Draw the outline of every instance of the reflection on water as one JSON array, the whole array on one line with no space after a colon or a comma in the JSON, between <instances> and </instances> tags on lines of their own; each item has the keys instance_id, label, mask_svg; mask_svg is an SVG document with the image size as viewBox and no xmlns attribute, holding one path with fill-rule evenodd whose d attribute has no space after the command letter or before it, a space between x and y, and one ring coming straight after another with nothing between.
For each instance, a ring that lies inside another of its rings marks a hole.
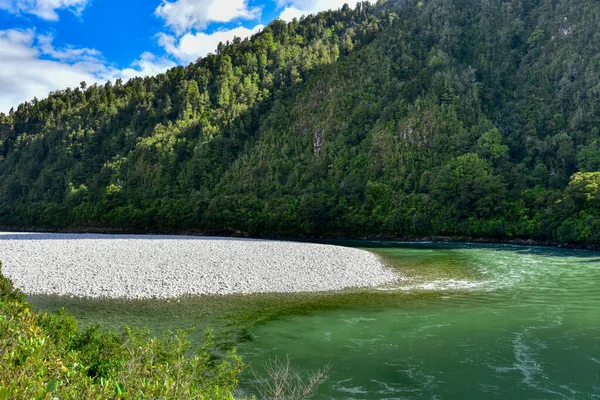
<instances>
[{"instance_id":1,"label":"reflection on water","mask_svg":"<svg viewBox=\"0 0 600 400\"><path fill-rule=\"evenodd\" d=\"M34 304L50 309L65 305L87 323L96 322L115 327L125 324L148 325L156 332L166 328L212 326L227 343L237 343L240 355L256 369L269 357L289 355L299 369L317 369L331 362L330 377L315 398L360 399L487 399L521 398L544 399L600 399L600 253L594 252L512 246L470 244L401 244L390 242L345 242L341 244L365 247L379 254L408 279L396 285L368 290L318 294L232 296L213 296L182 298L179 302L149 301L86 300L43 296L30 299ZM243 381L244 387L251 387L249 374Z\"/></svg>"}]
</instances>

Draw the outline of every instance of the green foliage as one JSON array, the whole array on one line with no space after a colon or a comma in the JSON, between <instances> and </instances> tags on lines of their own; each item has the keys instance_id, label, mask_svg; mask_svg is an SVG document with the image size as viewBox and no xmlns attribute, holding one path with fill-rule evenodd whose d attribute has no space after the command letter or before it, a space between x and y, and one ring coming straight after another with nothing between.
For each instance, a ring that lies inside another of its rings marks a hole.
<instances>
[{"instance_id":1,"label":"green foliage","mask_svg":"<svg viewBox=\"0 0 600 400\"><path fill-rule=\"evenodd\" d=\"M591 204L600 201L600 172L592 172L590 173L577 173L572 176L568 187L567 188L566 193L567 197L574 201L583 203L584 204Z\"/></svg>"},{"instance_id":2,"label":"green foliage","mask_svg":"<svg viewBox=\"0 0 600 400\"><path fill-rule=\"evenodd\" d=\"M104 332L97 326L90 326L83 331L78 333L67 348L67 350L78 350L81 354L81 363L86 366L88 375L93 378L108 378L112 376L124 366L126 359L126 353L122 347L122 340L116 334Z\"/></svg>"},{"instance_id":3,"label":"green foliage","mask_svg":"<svg viewBox=\"0 0 600 400\"><path fill-rule=\"evenodd\" d=\"M215 347L211 332L207 331L203 345L190 355L192 347L188 339L189 332L168 332L163 340L150 336L147 330L126 329L122 336L102 331L97 326L80 331L74 318L62 310L51 314L32 312L19 291L13 288L11 281L0 274L0 360L0 399L18 398L103 399L232 399L238 384L238 376L244 365L233 349L224 358L214 358Z\"/></svg>"},{"instance_id":4,"label":"green foliage","mask_svg":"<svg viewBox=\"0 0 600 400\"><path fill-rule=\"evenodd\" d=\"M2 274L2 264L0 261L0 302L25 302L25 295L19 289L14 287L13 282Z\"/></svg>"},{"instance_id":5,"label":"green foliage","mask_svg":"<svg viewBox=\"0 0 600 400\"><path fill-rule=\"evenodd\" d=\"M452 160L441 169L433 185L432 193L446 208L451 210L459 219L471 216L489 218L499 214L498 209L502 208L502 200L504 192L504 188L499 178L493 174L490 163L482 159L478 155L469 153Z\"/></svg>"},{"instance_id":6,"label":"green foliage","mask_svg":"<svg viewBox=\"0 0 600 400\"><path fill-rule=\"evenodd\" d=\"M157 76L56 91L45 100L22 103L11 115L0 115L0 226L171 232L233 233L239 231L254 235L404 236L441 234L492 237L516 237L596 243L598 237L582 228L600 217L599 203L578 198L570 177L580 172L597 172L600 167L600 74L600 37L596 32L600 3L589 0L542 2L530 0L485 1L432 0L425 2L389 1L374 5L365 2L286 23L276 20L254 37L220 45L217 53Z\"/></svg>"},{"instance_id":7,"label":"green foliage","mask_svg":"<svg viewBox=\"0 0 600 400\"><path fill-rule=\"evenodd\" d=\"M495 128L484 133L478 140L478 151L482 157L495 161L504 156L509 152L509 147L502 144L502 137L499 131Z\"/></svg>"},{"instance_id":8,"label":"green foliage","mask_svg":"<svg viewBox=\"0 0 600 400\"><path fill-rule=\"evenodd\" d=\"M590 144L582 148L578 154L578 163L579 167L582 171L589 172L595 172L600 171L600 140L595 140Z\"/></svg>"}]
</instances>

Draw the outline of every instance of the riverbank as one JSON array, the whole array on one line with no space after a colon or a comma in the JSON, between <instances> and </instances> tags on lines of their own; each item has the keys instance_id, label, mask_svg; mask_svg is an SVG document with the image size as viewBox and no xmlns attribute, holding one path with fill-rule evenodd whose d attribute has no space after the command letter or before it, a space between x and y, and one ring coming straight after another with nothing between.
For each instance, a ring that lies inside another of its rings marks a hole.
<instances>
[{"instance_id":1,"label":"riverbank","mask_svg":"<svg viewBox=\"0 0 600 400\"><path fill-rule=\"evenodd\" d=\"M101 227L89 227L65 229L31 228L0 227L0 232L25 233L29 232L40 233L85 234L105 234L116 235L121 234L146 236L151 235L188 236L201 237L218 237L258 239L271 240L291 240L300 239L308 241L333 240L381 240L403 242L479 243L484 244L502 244L551 247L587 250L600 250L600 244L568 243L563 243L555 241L533 239L529 238L504 238L440 235L418 236L390 236L382 235L348 236L343 237L332 235L328 236L294 235L279 235L269 236L253 235L249 232L235 231L210 232L196 231L142 231L124 228L120 229Z\"/></svg>"},{"instance_id":2,"label":"riverbank","mask_svg":"<svg viewBox=\"0 0 600 400\"><path fill-rule=\"evenodd\" d=\"M362 238L360 240L386 240L402 242L423 242L446 243L468 243L491 244L502 244L528 246L554 247L559 248L587 250L600 250L600 245L592 244L561 243L559 242L517 238L519 239L509 238L482 238L463 236L436 236L414 237L402 237L392 238L371 236Z\"/></svg>"},{"instance_id":3,"label":"riverbank","mask_svg":"<svg viewBox=\"0 0 600 400\"><path fill-rule=\"evenodd\" d=\"M62 234L44 233L0 233L0 257L3 262L3 270L25 294L50 294L86 297L133 298L173 298L188 295L217 294L280 293L333 291L354 287L380 286L398 281L401 277L386 267L375 254L359 249L331 245L255 239L185 236L149 235Z\"/></svg>"}]
</instances>

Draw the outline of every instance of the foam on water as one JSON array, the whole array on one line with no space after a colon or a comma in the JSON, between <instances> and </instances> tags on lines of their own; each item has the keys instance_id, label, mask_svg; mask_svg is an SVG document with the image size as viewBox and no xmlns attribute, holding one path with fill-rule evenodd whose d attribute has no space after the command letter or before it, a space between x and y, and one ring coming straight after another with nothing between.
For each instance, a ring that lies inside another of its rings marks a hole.
<instances>
[{"instance_id":1,"label":"foam on water","mask_svg":"<svg viewBox=\"0 0 600 400\"><path fill-rule=\"evenodd\" d=\"M350 394L354 395L361 394L365 394L369 392L365 390L365 388L358 386L353 387L343 385L345 384L352 381L351 379L347 379L345 380L341 380L336 382L333 386L336 391Z\"/></svg>"},{"instance_id":2,"label":"foam on water","mask_svg":"<svg viewBox=\"0 0 600 400\"><path fill-rule=\"evenodd\" d=\"M363 322L369 322L377 320L374 318L359 317L357 318L345 319L344 322L345 322L352 325Z\"/></svg>"},{"instance_id":3,"label":"foam on water","mask_svg":"<svg viewBox=\"0 0 600 400\"><path fill-rule=\"evenodd\" d=\"M511 246L492 246L442 245L439 251L434 247L423 249L411 245L397 250L386 248L380 252L388 258L397 257L397 269L409 278L397 284L379 287L377 292L405 300L394 307L372 314L369 309L334 313L327 317L316 314L313 329L327 325L329 350L323 356L335 361L332 373L336 381L322 392L323 398L392 399L475 399L486 398L593 399L598 375L593 370L600 362L600 346L596 340L600 333L600 297L597 288L600 283L596 265L589 262L598 258L597 253ZM297 337L300 343L279 343L280 351L288 352L297 346L306 350L317 344L309 337ZM311 316L306 316L302 323L311 325ZM293 330L294 324L281 325ZM338 379L349 375L350 380Z\"/></svg>"},{"instance_id":4,"label":"foam on water","mask_svg":"<svg viewBox=\"0 0 600 400\"><path fill-rule=\"evenodd\" d=\"M532 345L528 345L524 338L527 334L527 332L517 333L513 341L513 345L515 360L514 368L519 371L520 371L523 376L523 383L531 387L536 388L538 387L537 382L538 379L546 379L546 377L543 373L543 369L540 363L537 362L535 358L535 351Z\"/></svg>"},{"instance_id":5,"label":"foam on water","mask_svg":"<svg viewBox=\"0 0 600 400\"><path fill-rule=\"evenodd\" d=\"M391 384L374 379L371 379L370 381L382 387L380 390L377 390L378 393L383 394L393 394L404 393L405 389L402 385L398 384Z\"/></svg>"},{"instance_id":6,"label":"foam on water","mask_svg":"<svg viewBox=\"0 0 600 400\"><path fill-rule=\"evenodd\" d=\"M466 291L483 289L492 290L497 289L494 286L495 281L474 281L451 279L440 279L432 281L412 284L399 286L389 286L376 288L377 290L384 291L445 291L466 290Z\"/></svg>"}]
</instances>

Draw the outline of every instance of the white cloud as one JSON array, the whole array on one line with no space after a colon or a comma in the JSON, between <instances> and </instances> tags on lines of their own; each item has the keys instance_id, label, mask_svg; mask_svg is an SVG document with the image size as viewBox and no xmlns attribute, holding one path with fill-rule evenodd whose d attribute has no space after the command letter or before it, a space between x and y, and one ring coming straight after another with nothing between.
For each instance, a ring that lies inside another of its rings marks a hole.
<instances>
[{"instance_id":1,"label":"white cloud","mask_svg":"<svg viewBox=\"0 0 600 400\"><path fill-rule=\"evenodd\" d=\"M39 99L46 97L50 91L62 90L68 87L77 87L81 81L85 81L89 84L96 82L102 83L110 79L122 78L126 80L136 76L155 75L172 67L176 64L168 59L156 57L150 53L143 53L140 59L133 62L130 67L121 70L107 64L98 51L94 49L68 47L63 49L56 49L52 43L52 37L47 35L39 35L33 30L0 30L0 87L2 91L0 98L0 112L7 112L12 107L16 107L22 102L32 100L35 96Z\"/></svg>"},{"instance_id":2,"label":"white cloud","mask_svg":"<svg viewBox=\"0 0 600 400\"><path fill-rule=\"evenodd\" d=\"M57 10L68 10L72 12L76 15L80 15L87 5L90 0L0 0L0 8L14 14L33 14L45 20L56 21L59 19L57 12Z\"/></svg>"},{"instance_id":3,"label":"white cloud","mask_svg":"<svg viewBox=\"0 0 600 400\"><path fill-rule=\"evenodd\" d=\"M228 41L232 41L235 36L243 39L252 35L263 29L264 25L258 25L252 29L241 27L228 30L221 30L208 34L200 32L194 34L188 33L178 39L176 37L162 33L158 35L158 41L165 51L173 56L182 63L188 63L194 61L198 58L215 51L220 42L225 43Z\"/></svg>"},{"instance_id":4,"label":"white cloud","mask_svg":"<svg viewBox=\"0 0 600 400\"><path fill-rule=\"evenodd\" d=\"M294 18L299 19L304 15L306 15L310 14L310 12L306 12L292 6L288 7L287 6L279 16L280 19L284 21L292 21Z\"/></svg>"},{"instance_id":5,"label":"white cloud","mask_svg":"<svg viewBox=\"0 0 600 400\"><path fill-rule=\"evenodd\" d=\"M162 4L157 7L155 11L156 15L164 19L167 26L171 28L178 36L193 29L202 30L206 28L210 22L228 22L237 19L245 19L249 20L258 18L261 10L257 7L249 8L246 0L178 0L171 2L167 0L163 0Z\"/></svg>"},{"instance_id":6,"label":"white cloud","mask_svg":"<svg viewBox=\"0 0 600 400\"><path fill-rule=\"evenodd\" d=\"M307 15L329 10L337 10L347 3L353 9L356 5L357 1L347 0L277 0L278 7L285 7L279 16L279 18L285 21L290 21L295 18L299 18L303 15ZM371 0L370 3L375 3L377 0Z\"/></svg>"},{"instance_id":7,"label":"white cloud","mask_svg":"<svg viewBox=\"0 0 600 400\"><path fill-rule=\"evenodd\" d=\"M63 61L90 60L95 60L101 56L100 52L94 49L84 48L74 48L68 45L66 48L58 50L52 44L54 39L53 34L37 35L37 42L40 50L45 54L55 59Z\"/></svg>"},{"instance_id":8,"label":"white cloud","mask_svg":"<svg viewBox=\"0 0 600 400\"><path fill-rule=\"evenodd\" d=\"M124 79L129 79L138 76L153 76L162 73L176 65L173 61L163 57L158 57L149 52L144 52L139 59L133 62L130 67L124 69L119 72L117 77L120 77Z\"/></svg>"}]
</instances>

